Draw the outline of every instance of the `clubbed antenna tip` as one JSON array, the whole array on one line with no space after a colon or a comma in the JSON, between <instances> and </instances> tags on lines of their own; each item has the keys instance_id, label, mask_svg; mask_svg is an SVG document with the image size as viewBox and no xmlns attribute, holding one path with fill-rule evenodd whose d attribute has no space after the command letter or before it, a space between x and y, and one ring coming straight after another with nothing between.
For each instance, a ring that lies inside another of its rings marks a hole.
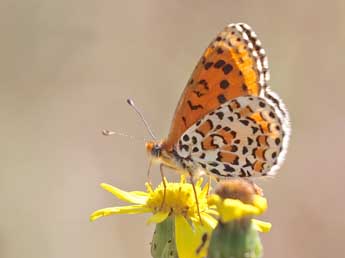
<instances>
[{"instance_id":1,"label":"clubbed antenna tip","mask_svg":"<svg viewBox=\"0 0 345 258\"><path fill-rule=\"evenodd\" d=\"M139 116L143 122L145 126L153 140L156 140L156 138L151 129L146 120L142 114L136 106L133 100L129 98L128 97L127 102L135 111Z\"/></svg>"}]
</instances>

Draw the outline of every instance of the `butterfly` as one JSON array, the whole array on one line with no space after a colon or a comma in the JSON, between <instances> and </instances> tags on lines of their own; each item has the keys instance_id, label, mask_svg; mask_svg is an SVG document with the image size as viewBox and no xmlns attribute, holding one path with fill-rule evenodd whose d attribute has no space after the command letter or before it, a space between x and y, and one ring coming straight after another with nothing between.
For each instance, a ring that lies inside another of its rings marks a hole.
<instances>
[{"instance_id":1,"label":"butterfly","mask_svg":"<svg viewBox=\"0 0 345 258\"><path fill-rule=\"evenodd\" d=\"M161 141L150 141L146 142L146 148L152 159L163 165L182 173L186 173L193 177L205 173L217 179L221 179L233 177L273 176L282 163L287 150L288 141L290 132L289 117L287 110L277 94L271 91L268 85L269 75L268 63L265 51L261 46L260 42L252 28L243 22L229 25L221 31L206 49L196 66L184 90L176 108L170 131L167 138Z\"/></svg>"}]
</instances>

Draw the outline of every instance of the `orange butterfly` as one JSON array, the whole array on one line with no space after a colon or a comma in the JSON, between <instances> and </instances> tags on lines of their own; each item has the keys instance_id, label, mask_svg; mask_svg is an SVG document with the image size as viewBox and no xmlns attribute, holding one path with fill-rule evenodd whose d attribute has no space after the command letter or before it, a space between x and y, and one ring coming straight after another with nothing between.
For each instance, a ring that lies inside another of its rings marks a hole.
<instances>
[{"instance_id":1,"label":"orange butterfly","mask_svg":"<svg viewBox=\"0 0 345 258\"><path fill-rule=\"evenodd\" d=\"M192 177L205 173L217 178L262 176L273 175L283 161L287 148L290 131L288 113L279 97L269 89L267 83L269 79L268 63L266 55L255 33L246 23L231 24L218 34L205 51L192 74L177 106L168 138L159 142L151 141L147 142L146 147L153 160L182 173L188 174Z\"/></svg>"}]
</instances>

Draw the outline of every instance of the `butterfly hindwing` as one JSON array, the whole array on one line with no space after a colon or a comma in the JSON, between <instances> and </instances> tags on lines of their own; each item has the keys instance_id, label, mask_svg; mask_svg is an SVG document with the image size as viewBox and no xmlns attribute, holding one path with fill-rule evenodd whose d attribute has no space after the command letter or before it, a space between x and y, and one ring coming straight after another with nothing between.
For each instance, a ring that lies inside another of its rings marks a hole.
<instances>
[{"instance_id":1,"label":"butterfly hindwing","mask_svg":"<svg viewBox=\"0 0 345 258\"><path fill-rule=\"evenodd\" d=\"M279 166L283 157L284 147L284 139L285 135L282 120L277 114L276 108L267 102L265 98L254 96L244 96L236 98L225 103L199 120L182 135L176 146L179 156L184 158L185 165L188 169L189 164L197 164L211 174L217 177L247 176L254 176L271 175Z\"/></svg>"}]
</instances>

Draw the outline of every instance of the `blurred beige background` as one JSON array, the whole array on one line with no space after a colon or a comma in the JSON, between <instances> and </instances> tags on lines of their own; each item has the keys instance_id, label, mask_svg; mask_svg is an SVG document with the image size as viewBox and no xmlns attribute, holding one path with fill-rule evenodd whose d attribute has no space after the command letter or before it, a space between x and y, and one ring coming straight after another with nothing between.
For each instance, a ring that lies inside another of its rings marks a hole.
<instances>
[{"instance_id":1,"label":"blurred beige background","mask_svg":"<svg viewBox=\"0 0 345 258\"><path fill-rule=\"evenodd\" d=\"M149 246L153 228L144 224L148 215L109 217L90 224L88 215L95 209L122 204L99 187L99 183L106 182L128 190L143 189L146 178L147 158L143 142L122 137L103 138L99 130L109 128L142 138L148 136L136 114L124 102L129 95L136 100L157 135L163 137L167 135L174 109L182 90L202 52L216 33L229 23L242 21L251 25L257 32L268 54L271 70L271 86L283 98L291 114L293 133L286 162L276 178L259 182L269 200L269 209L264 218L274 224L272 232L263 236L266 257L292 258L344 257L345 216L344 193L345 172L343 168L345 136L344 93L345 2L341 0L325 1L229 1L49 1L37 0L15 1L1 0L0 5L0 28L1 32L0 55L0 144L0 258L123 257L150 257ZM156 168L152 173L158 183L158 174Z\"/></svg>"}]
</instances>

